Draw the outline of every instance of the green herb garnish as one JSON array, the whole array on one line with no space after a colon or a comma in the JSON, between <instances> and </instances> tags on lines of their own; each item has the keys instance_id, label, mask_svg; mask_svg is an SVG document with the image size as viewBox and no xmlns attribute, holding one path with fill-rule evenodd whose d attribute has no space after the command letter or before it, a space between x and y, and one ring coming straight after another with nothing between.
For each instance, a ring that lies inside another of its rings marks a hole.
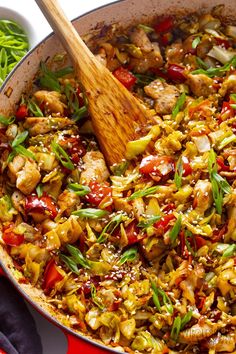
<instances>
[{"instance_id":1,"label":"green herb garnish","mask_svg":"<svg viewBox=\"0 0 236 354\"><path fill-rule=\"evenodd\" d=\"M4 125L9 125L13 123L15 119L15 117L12 117L14 116L8 118L2 115L0 115L0 123Z\"/></svg>"},{"instance_id":2,"label":"green herb garnish","mask_svg":"<svg viewBox=\"0 0 236 354\"><path fill-rule=\"evenodd\" d=\"M181 229L182 217L183 216L179 215L178 218L175 223L169 234L170 239L172 243L175 241Z\"/></svg>"},{"instance_id":3,"label":"green herb garnish","mask_svg":"<svg viewBox=\"0 0 236 354\"><path fill-rule=\"evenodd\" d=\"M78 275L80 274L77 264L72 257L67 256L63 254L60 254L60 258L66 265L71 271Z\"/></svg>"},{"instance_id":4,"label":"green herb garnish","mask_svg":"<svg viewBox=\"0 0 236 354\"><path fill-rule=\"evenodd\" d=\"M120 259L118 263L120 265L122 265L128 261L130 262L134 261L137 257L137 249L135 248L130 248L130 249L124 252Z\"/></svg>"},{"instance_id":5,"label":"green herb garnish","mask_svg":"<svg viewBox=\"0 0 236 354\"><path fill-rule=\"evenodd\" d=\"M138 227L143 228L147 228L153 225L156 221L160 220L161 216L159 215L155 215L157 216L152 216L144 220L140 221L137 225Z\"/></svg>"},{"instance_id":6,"label":"green herb garnish","mask_svg":"<svg viewBox=\"0 0 236 354\"><path fill-rule=\"evenodd\" d=\"M154 76L142 74L137 74L133 75L137 78L137 80L136 84L140 86L145 86L150 84L155 79Z\"/></svg>"},{"instance_id":7,"label":"green herb garnish","mask_svg":"<svg viewBox=\"0 0 236 354\"><path fill-rule=\"evenodd\" d=\"M180 112L184 105L186 100L186 94L184 93L182 93L179 97L174 108L172 112L172 118L175 118L179 112Z\"/></svg>"},{"instance_id":8,"label":"green herb garnish","mask_svg":"<svg viewBox=\"0 0 236 354\"><path fill-rule=\"evenodd\" d=\"M223 66L218 68L209 68L205 70L203 69L198 69L191 72L191 74L195 75L196 74L203 74L208 76L209 77L221 76L223 74L231 69L231 67L234 68L236 67L236 56L234 56L230 61Z\"/></svg>"},{"instance_id":9,"label":"green herb garnish","mask_svg":"<svg viewBox=\"0 0 236 354\"><path fill-rule=\"evenodd\" d=\"M192 48L195 49L196 49L201 40L200 37L195 37L195 38L192 43Z\"/></svg>"},{"instance_id":10,"label":"green herb garnish","mask_svg":"<svg viewBox=\"0 0 236 354\"><path fill-rule=\"evenodd\" d=\"M30 100L29 99L27 106L30 112L31 112L34 117L43 117L44 115L39 107L34 101Z\"/></svg>"},{"instance_id":11,"label":"green herb garnish","mask_svg":"<svg viewBox=\"0 0 236 354\"><path fill-rule=\"evenodd\" d=\"M177 316L174 321L172 328L170 337L175 341L177 341L177 339L178 339L181 328L181 317L179 316Z\"/></svg>"},{"instance_id":12,"label":"green herb garnish","mask_svg":"<svg viewBox=\"0 0 236 354\"><path fill-rule=\"evenodd\" d=\"M74 170L74 166L70 158L66 152L56 141L52 141L51 146L52 150L56 156L63 166L67 168L67 169Z\"/></svg>"},{"instance_id":13,"label":"green herb garnish","mask_svg":"<svg viewBox=\"0 0 236 354\"><path fill-rule=\"evenodd\" d=\"M124 162L119 163L121 164L113 165L111 168L112 171L115 176L123 176L125 172L127 169L129 163L127 162L129 161L122 161Z\"/></svg>"},{"instance_id":14,"label":"green herb garnish","mask_svg":"<svg viewBox=\"0 0 236 354\"><path fill-rule=\"evenodd\" d=\"M68 183L68 188L74 192L75 192L76 195L80 196L84 196L91 192L91 189L87 186L76 183L70 183L69 185Z\"/></svg>"},{"instance_id":15,"label":"green herb garnish","mask_svg":"<svg viewBox=\"0 0 236 354\"><path fill-rule=\"evenodd\" d=\"M222 257L226 258L227 257L231 257L236 251L236 244L231 244L231 245L227 247L222 256Z\"/></svg>"},{"instance_id":16,"label":"green herb garnish","mask_svg":"<svg viewBox=\"0 0 236 354\"><path fill-rule=\"evenodd\" d=\"M196 57L196 63L198 64L199 68L204 69L208 69L208 68L207 64L201 59L202 58Z\"/></svg>"},{"instance_id":17,"label":"green herb garnish","mask_svg":"<svg viewBox=\"0 0 236 354\"><path fill-rule=\"evenodd\" d=\"M38 198L42 197L43 193L43 185L42 184L38 184L36 188L36 191Z\"/></svg>"},{"instance_id":18,"label":"green herb garnish","mask_svg":"<svg viewBox=\"0 0 236 354\"><path fill-rule=\"evenodd\" d=\"M28 136L28 131L23 131L23 132L17 135L11 144L12 148L14 148L24 142Z\"/></svg>"},{"instance_id":19,"label":"green herb garnish","mask_svg":"<svg viewBox=\"0 0 236 354\"><path fill-rule=\"evenodd\" d=\"M181 320L181 330L184 328L187 323L191 320L193 312L190 310L191 311L187 312Z\"/></svg>"},{"instance_id":20,"label":"green herb garnish","mask_svg":"<svg viewBox=\"0 0 236 354\"><path fill-rule=\"evenodd\" d=\"M83 255L80 250L76 247L68 244L66 247L68 251L72 257L75 262L83 267L83 268L90 269L90 266L88 261Z\"/></svg>"},{"instance_id":21,"label":"green herb garnish","mask_svg":"<svg viewBox=\"0 0 236 354\"><path fill-rule=\"evenodd\" d=\"M85 116L87 112L87 108L86 105L80 107L78 98L76 90L71 84L67 83L65 87L65 94L68 101L68 107L70 108L72 115L72 119L77 122L78 121Z\"/></svg>"},{"instance_id":22,"label":"green herb garnish","mask_svg":"<svg viewBox=\"0 0 236 354\"><path fill-rule=\"evenodd\" d=\"M39 81L41 87L46 88L50 90L59 92L61 91L61 87L57 77L53 72L48 69L45 63L41 62L40 66L41 74Z\"/></svg>"},{"instance_id":23,"label":"green herb garnish","mask_svg":"<svg viewBox=\"0 0 236 354\"><path fill-rule=\"evenodd\" d=\"M153 186L153 187L142 189L144 190L140 190L133 193L128 199L128 201L143 197L156 193L159 188L159 186Z\"/></svg>"},{"instance_id":24,"label":"green herb garnish","mask_svg":"<svg viewBox=\"0 0 236 354\"><path fill-rule=\"evenodd\" d=\"M153 299L154 303L160 313L161 309L161 305L160 298L161 296L163 304L165 306L167 311L171 314L173 314L174 309L171 301L167 294L161 289L156 287L156 286L152 281L151 284L153 292Z\"/></svg>"},{"instance_id":25,"label":"green herb garnish","mask_svg":"<svg viewBox=\"0 0 236 354\"><path fill-rule=\"evenodd\" d=\"M136 27L143 29L145 32L146 33L150 33L154 31L154 28L151 27L146 25L140 24Z\"/></svg>"},{"instance_id":26,"label":"green herb garnish","mask_svg":"<svg viewBox=\"0 0 236 354\"><path fill-rule=\"evenodd\" d=\"M106 240L108 235L111 235L114 231L119 225L123 220L124 218L124 214L118 214L113 217L104 228L99 236L97 240L98 243L102 243Z\"/></svg>"},{"instance_id":27,"label":"green herb garnish","mask_svg":"<svg viewBox=\"0 0 236 354\"><path fill-rule=\"evenodd\" d=\"M180 157L177 162L175 171L174 180L174 181L176 185L177 189L180 189L182 184L183 166L183 164L182 157Z\"/></svg>"},{"instance_id":28,"label":"green herb garnish","mask_svg":"<svg viewBox=\"0 0 236 354\"><path fill-rule=\"evenodd\" d=\"M92 208L89 208L85 209L80 209L76 211L72 212L72 215L74 215L78 216L82 218L86 218L93 219L101 218L106 215L107 215L108 212L104 210Z\"/></svg>"},{"instance_id":29,"label":"green herb garnish","mask_svg":"<svg viewBox=\"0 0 236 354\"><path fill-rule=\"evenodd\" d=\"M209 153L208 164L208 168L210 179L212 185L212 189L213 197L218 215L222 213L223 197L223 193L227 194L231 192L231 188L226 179L219 175L217 171L216 155L213 149L211 149Z\"/></svg>"},{"instance_id":30,"label":"green herb garnish","mask_svg":"<svg viewBox=\"0 0 236 354\"><path fill-rule=\"evenodd\" d=\"M25 156L34 160L36 160L35 156L31 151L27 149L23 146L21 145L19 145L15 147L13 151L14 153L14 151L20 155L21 155Z\"/></svg>"}]
</instances>

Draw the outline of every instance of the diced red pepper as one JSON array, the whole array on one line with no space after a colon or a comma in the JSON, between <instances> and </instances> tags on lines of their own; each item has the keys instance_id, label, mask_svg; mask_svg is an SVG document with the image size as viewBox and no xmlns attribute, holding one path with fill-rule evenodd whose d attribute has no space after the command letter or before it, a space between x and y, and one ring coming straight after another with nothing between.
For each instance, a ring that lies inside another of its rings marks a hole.
<instances>
[{"instance_id":1,"label":"diced red pepper","mask_svg":"<svg viewBox=\"0 0 236 354\"><path fill-rule=\"evenodd\" d=\"M109 198L108 197L112 199L112 189L109 184L109 183L106 182L102 184L95 181L91 181L89 184L89 188L91 189L91 192L86 195L85 198L87 202L95 206L99 206L105 198Z\"/></svg>"},{"instance_id":2,"label":"diced red pepper","mask_svg":"<svg viewBox=\"0 0 236 354\"><path fill-rule=\"evenodd\" d=\"M11 225L6 229L4 230L3 235L3 241L9 246L17 246L21 245L24 241L24 235L22 234L18 234L13 231L13 225Z\"/></svg>"},{"instance_id":3,"label":"diced red pepper","mask_svg":"<svg viewBox=\"0 0 236 354\"><path fill-rule=\"evenodd\" d=\"M172 157L170 156L163 155L163 156L154 155L150 155L142 159L139 170L143 175L152 174L159 176L165 176L174 171L174 161Z\"/></svg>"},{"instance_id":4,"label":"diced red pepper","mask_svg":"<svg viewBox=\"0 0 236 354\"><path fill-rule=\"evenodd\" d=\"M224 161L223 157L219 156L218 158L217 156L216 162L217 160L218 167L220 171L229 171L230 169L229 165L226 165Z\"/></svg>"},{"instance_id":5,"label":"diced red pepper","mask_svg":"<svg viewBox=\"0 0 236 354\"><path fill-rule=\"evenodd\" d=\"M131 90L135 83L136 83L137 79L130 71L125 68L123 68L122 66L113 71L113 75L129 90Z\"/></svg>"},{"instance_id":6,"label":"diced red pepper","mask_svg":"<svg viewBox=\"0 0 236 354\"><path fill-rule=\"evenodd\" d=\"M61 144L63 148L66 148L72 162L76 164L80 162L81 157L85 155L86 151L86 149L84 145L79 136L75 136L77 137L66 137L60 142L60 146Z\"/></svg>"},{"instance_id":7,"label":"diced red pepper","mask_svg":"<svg viewBox=\"0 0 236 354\"><path fill-rule=\"evenodd\" d=\"M44 215L48 215L50 218L54 219L57 215L58 213L56 204L50 196L46 194L45 194L40 198L35 195L26 197L25 206L26 215L27 214L36 213Z\"/></svg>"},{"instance_id":8,"label":"diced red pepper","mask_svg":"<svg viewBox=\"0 0 236 354\"><path fill-rule=\"evenodd\" d=\"M168 204L163 208L163 212L166 214L172 213L172 211L176 208L174 203L170 203Z\"/></svg>"},{"instance_id":9,"label":"diced red pepper","mask_svg":"<svg viewBox=\"0 0 236 354\"><path fill-rule=\"evenodd\" d=\"M221 122L233 117L235 112L235 111L231 106L230 104L233 102L223 102L223 103L219 119L220 119Z\"/></svg>"},{"instance_id":10,"label":"diced red pepper","mask_svg":"<svg viewBox=\"0 0 236 354\"><path fill-rule=\"evenodd\" d=\"M184 231L180 231L179 235L180 241L181 256L185 259L189 259L187 258L191 255L190 254L187 248L186 243L186 237Z\"/></svg>"},{"instance_id":11,"label":"diced red pepper","mask_svg":"<svg viewBox=\"0 0 236 354\"><path fill-rule=\"evenodd\" d=\"M151 67L150 70L154 75L155 73L157 77L160 77L166 80L168 79L168 77L167 72L160 69L159 68Z\"/></svg>"},{"instance_id":12,"label":"diced red pepper","mask_svg":"<svg viewBox=\"0 0 236 354\"><path fill-rule=\"evenodd\" d=\"M194 237L197 249L201 248L202 246L206 245L207 241L202 237L197 235L195 236Z\"/></svg>"},{"instance_id":13,"label":"diced red pepper","mask_svg":"<svg viewBox=\"0 0 236 354\"><path fill-rule=\"evenodd\" d=\"M169 79L175 82L182 83L186 81L185 68L179 65L175 64L170 64L167 69L167 74Z\"/></svg>"},{"instance_id":14,"label":"diced red pepper","mask_svg":"<svg viewBox=\"0 0 236 354\"><path fill-rule=\"evenodd\" d=\"M183 177L187 177L187 176L192 174L192 168L189 162L187 157L183 156L182 158L183 164Z\"/></svg>"},{"instance_id":15,"label":"diced red pepper","mask_svg":"<svg viewBox=\"0 0 236 354\"><path fill-rule=\"evenodd\" d=\"M138 229L136 221L135 220L131 222L125 229L126 234L128 239L128 245L131 245L140 241L142 238L139 237L139 229Z\"/></svg>"},{"instance_id":16,"label":"diced red pepper","mask_svg":"<svg viewBox=\"0 0 236 354\"><path fill-rule=\"evenodd\" d=\"M154 24L154 29L156 33L160 34L161 33L167 32L173 29L174 25L173 20L171 17L166 17L155 25Z\"/></svg>"},{"instance_id":17,"label":"diced red pepper","mask_svg":"<svg viewBox=\"0 0 236 354\"><path fill-rule=\"evenodd\" d=\"M28 116L28 109L27 105L23 104L21 104L18 108L15 114L16 119L20 121L21 120L22 120Z\"/></svg>"},{"instance_id":18,"label":"diced red pepper","mask_svg":"<svg viewBox=\"0 0 236 354\"><path fill-rule=\"evenodd\" d=\"M173 38L173 36L171 32L169 32L162 34L160 37L161 43L163 46L167 46L168 45L172 42Z\"/></svg>"},{"instance_id":19,"label":"diced red pepper","mask_svg":"<svg viewBox=\"0 0 236 354\"><path fill-rule=\"evenodd\" d=\"M217 45L221 46L226 49L228 49L231 45L229 41L229 40L223 38L215 37L214 39Z\"/></svg>"},{"instance_id":20,"label":"diced red pepper","mask_svg":"<svg viewBox=\"0 0 236 354\"><path fill-rule=\"evenodd\" d=\"M154 222L154 227L161 230L162 233L165 233L170 227L169 222L170 224L170 221L175 219L175 217L173 213L172 213L170 214L169 214L162 216L160 220L155 223Z\"/></svg>"},{"instance_id":21,"label":"diced red pepper","mask_svg":"<svg viewBox=\"0 0 236 354\"><path fill-rule=\"evenodd\" d=\"M51 259L48 263L45 269L44 275L44 279L42 287L45 292L47 293L54 288L55 284L63 279L63 278L62 274L58 271L58 268L54 259Z\"/></svg>"},{"instance_id":22,"label":"diced red pepper","mask_svg":"<svg viewBox=\"0 0 236 354\"><path fill-rule=\"evenodd\" d=\"M210 241L214 243L215 242L220 242L223 238L223 237L227 231L228 227L227 223L223 225L221 229L217 229L213 231L213 235L210 239Z\"/></svg>"}]
</instances>

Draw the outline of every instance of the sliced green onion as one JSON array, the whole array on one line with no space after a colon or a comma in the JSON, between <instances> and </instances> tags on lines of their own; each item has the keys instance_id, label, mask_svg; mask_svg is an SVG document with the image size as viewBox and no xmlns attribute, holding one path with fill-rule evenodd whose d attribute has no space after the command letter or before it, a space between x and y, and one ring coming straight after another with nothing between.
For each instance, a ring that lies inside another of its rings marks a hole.
<instances>
[{"instance_id":1,"label":"sliced green onion","mask_svg":"<svg viewBox=\"0 0 236 354\"><path fill-rule=\"evenodd\" d=\"M51 71L49 70L45 64L46 63L41 62L40 67L42 75L41 75L39 79L40 85L41 86L50 90L59 92L61 91L61 87L56 75Z\"/></svg>"},{"instance_id":2,"label":"sliced green onion","mask_svg":"<svg viewBox=\"0 0 236 354\"><path fill-rule=\"evenodd\" d=\"M196 49L201 40L200 37L195 37L195 38L192 43L192 48L195 49Z\"/></svg>"},{"instance_id":3,"label":"sliced green onion","mask_svg":"<svg viewBox=\"0 0 236 354\"><path fill-rule=\"evenodd\" d=\"M124 214L118 214L117 216L116 214L104 228L99 236L97 240L98 243L103 243L107 239L108 233L110 236L123 220L124 218Z\"/></svg>"},{"instance_id":4,"label":"sliced green onion","mask_svg":"<svg viewBox=\"0 0 236 354\"><path fill-rule=\"evenodd\" d=\"M222 257L226 258L224 257L231 257L236 251L236 244L231 244L231 245L227 247L227 248L224 252L222 256Z\"/></svg>"},{"instance_id":5,"label":"sliced green onion","mask_svg":"<svg viewBox=\"0 0 236 354\"><path fill-rule=\"evenodd\" d=\"M7 164L13 160L16 155L16 151L12 150L14 151L10 151L12 152L8 155L7 161Z\"/></svg>"},{"instance_id":6,"label":"sliced green onion","mask_svg":"<svg viewBox=\"0 0 236 354\"><path fill-rule=\"evenodd\" d=\"M73 258L62 254L60 254L60 258L66 265L71 271L78 275L80 274L80 272L76 263Z\"/></svg>"},{"instance_id":7,"label":"sliced green onion","mask_svg":"<svg viewBox=\"0 0 236 354\"><path fill-rule=\"evenodd\" d=\"M223 74L231 69L236 67L236 56L234 56L230 61L223 66L218 68L209 68L205 70L203 69L198 69L191 72L191 74L195 75L196 74L203 74L208 76L209 77L221 76L221 74Z\"/></svg>"},{"instance_id":8,"label":"sliced green onion","mask_svg":"<svg viewBox=\"0 0 236 354\"><path fill-rule=\"evenodd\" d=\"M134 75L137 79L137 80L136 84L140 86L144 86L148 85L153 81L155 80L154 76L142 74L134 74ZM164 82L164 79L163 80Z\"/></svg>"},{"instance_id":9,"label":"sliced green onion","mask_svg":"<svg viewBox=\"0 0 236 354\"><path fill-rule=\"evenodd\" d=\"M157 216L152 216L148 218L145 220L140 221L137 226L141 228L147 228L153 225L156 221L160 220L161 216L159 215L155 215Z\"/></svg>"},{"instance_id":10,"label":"sliced green onion","mask_svg":"<svg viewBox=\"0 0 236 354\"><path fill-rule=\"evenodd\" d=\"M56 78L60 78L66 75L70 74L74 72L74 70L72 66L68 66L66 67L61 69L54 72L54 74Z\"/></svg>"},{"instance_id":11,"label":"sliced green onion","mask_svg":"<svg viewBox=\"0 0 236 354\"><path fill-rule=\"evenodd\" d=\"M0 123L4 125L9 125L13 123L15 119L15 117L12 117L14 116L8 118L2 115L0 115Z\"/></svg>"},{"instance_id":12,"label":"sliced green onion","mask_svg":"<svg viewBox=\"0 0 236 354\"><path fill-rule=\"evenodd\" d=\"M13 141L11 145L12 147L13 148L14 148L24 142L28 136L29 132L28 134L28 131L23 131L23 132L17 135Z\"/></svg>"},{"instance_id":13,"label":"sliced green onion","mask_svg":"<svg viewBox=\"0 0 236 354\"><path fill-rule=\"evenodd\" d=\"M158 295L158 290L156 285L152 282L151 281L151 285L153 292L153 301L155 305L159 312L161 312L161 307Z\"/></svg>"},{"instance_id":14,"label":"sliced green onion","mask_svg":"<svg viewBox=\"0 0 236 354\"><path fill-rule=\"evenodd\" d=\"M186 100L186 94L184 93L182 93L179 97L174 108L172 112L172 118L175 118L179 112L180 112L184 105Z\"/></svg>"},{"instance_id":15,"label":"sliced green onion","mask_svg":"<svg viewBox=\"0 0 236 354\"><path fill-rule=\"evenodd\" d=\"M104 306L101 301L97 298L96 289L96 288L92 282L91 285L91 295L92 301L93 301L95 305L97 305L100 310L103 310L104 308Z\"/></svg>"},{"instance_id":16,"label":"sliced green onion","mask_svg":"<svg viewBox=\"0 0 236 354\"><path fill-rule=\"evenodd\" d=\"M86 218L95 219L104 217L108 212L104 210L92 208L88 208L86 209L82 209L72 212L72 214L78 216L82 218Z\"/></svg>"},{"instance_id":17,"label":"sliced green onion","mask_svg":"<svg viewBox=\"0 0 236 354\"><path fill-rule=\"evenodd\" d=\"M25 146L19 145L15 147L14 150L14 151L20 155L25 156L34 160L36 160L36 158L34 154L29 150L28 150L24 147Z\"/></svg>"},{"instance_id":18,"label":"sliced green onion","mask_svg":"<svg viewBox=\"0 0 236 354\"><path fill-rule=\"evenodd\" d=\"M43 185L42 184L38 184L36 188L36 191L37 195L39 198L42 197L43 193Z\"/></svg>"},{"instance_id":19,"label":"sliced green onion","mask_svg":"<svg viewBox=\"0 0 236 354\"><path fill-rule=\"evenodd\" d=\"M179 188L180 190L182 183L183 168L183 164L182 157L180 157L177 162L175 171L174 180L175 184L178 190Z\"/></svg>"},{"instance_id":20,"label":"sliced green onion","mask_svg":"<svg viewBox=\"0 0 236 354\"><path fill-rule=\"evenodd\" d=\"M177 316L174 321L172 328L170 337L175 341L177 341L177 339L178 339L181 328L181 320L180 316Z\"/></svg>"},{"instance_id":21,"label":"sliced green onion","mask_svg":"<svg viewBox=\"0 0 236 354\"><path fill-rule=\"evenodd\" d=\"M178 218L175 223L169 234L170 239L172 243L175 241L181 229L182 220L182 216L180 215L179 214Z\"/></svg>"},{"instance_id":22,"label":"sliced green onion","mask_svg":"<svg viewBox=\"0 0 236 354\"><path fill-rule=\"evenodd\" d=\"M72 257L76 264L80 264L83 268L90 269L90 266L88 261L83 255L80 250L76 247L68 244L66 247L68 251Z\"/></svg>"},{"instance_id":23,"label":"sliced green onion","mask_svg":"<svg viewBox=\"0 0 236 354\"><path fill-rule=\"evenodd\" d=\"M232 109L236 110L236 104L230 104L231 108L234 108Z\"/></svg>"},{"instance_id":24,"label":"sliced green onion","mask_svg":"<svg viewBox=\"0 0 236 354\"><path fill-rule=\"evenodd\" d=\"M68 101L68 106L70 109L72 113L72 119L77 122L87 114L87 109L86 105L85 105L81 107L79 105L79 101L77 95L76 90L71 84L67 83L65 87L65 94Z\"/></svg>"},{"instance_id":25,"label":"sliced green onion","mask_svg":"<svg viewBox=\"0 0 236 354\"><path fill-rule=\"evenodd\" d=\"M34 101L30 100L29 99L27 106L30 112L31 112L34 117L43 117L44 115L39 107Z\"/></svg>"},{"instance_id":26,"label":"sliced green onion","mask_svg":"<svg viewBox=\"0 0 236 354\"><path fill-rule=\"evenodd\" d=\"M223 139L218 146L219 151L220 150L222 149L227 145L231 143L236 141L236 135L234 134L232 134L232 135Z\"/></svg>"},{"instance_id":27,"label":"sliced green onion","mask_svg":"<svg viewBox=\"0 0 236 354\"><path fill-rule=\"evenodd\" d=\"M51 146L52 150L56 156L62 164L62 165L68 169L73 170L74 170L74 166L70 159L70 158L66 152L59 144L54 141L52 141Z\"/></svg>"},{"instance_id":28,"label":"sliced green onion","mask_svg":"<svg viewBox=\"0 0 236 354\"><path fill-rule=\"evenodd\" d=\"M227 194L231 193L231 187L225 178L224 178L215 171L212 171L212 176L217 182L224 193Z\"/></svg>"},{"instance_id":29,"label":"sliced green onion","mask_svg":"<svg viewBox=\"0 0 236 354\"><path fill-rule=\"evenodd\" d=\"M133 193L128 199L128 201L133 200L137 198L143 197L156 193L159 188L159 186L153 186L153 187L142 189L144 190L140 190Z\"/></svg>"},{"instance_id":30,"label":"sliced green onion","mask_svg":"<svg viewBox=\"0 0 236 354\"><path fill-rule=\"evenodd\" d=\"M208 69L208 68L207 64L201 59L202 58L196 57L196 61L199 67L199 68L204 69Z\"/></svg>"},{"instance_id":31,"label":"sliced green onion","mask_svg":"<svg viewBox=\"0 0 236 354\"><path fill-rule=\"evenodd\" d=\"M189 313L188 311L181 320L181 330L183 329L188 322L190 322L190 321L192 317L193 313L190 309Z\"/></svg>"},{"instance_id":32,"label":"sliced green onion","mask_svg":"<svg viewBox=\"0 0 236 354\"><path fill-rule=\"evenodd\" d=\"M73 191L74 191L76 195L80 196L84 196L91 192L91 189L87 186L76 183L70 183L69 185L68 183L68 188Z\"/></svg>"},{"instance_id":33,"label":"sliced green onion","mask_svg":"<svg viewBox=\"0 0 236 354\"><path fill-rule=\"evenodd\" d=\"M120 259L118 263L120 265L122 265L128 261L130 262L134 261L137 257L137 249L135 248L130 248L130 249L124 252Z\"/></svg>"},{"instance_id":34,"label":"sliced green onion","mask_svg":"<svg viewBox=\"0 0 236 354\"><path fill-rule=\"evenodd\" d=\"M140 24L139 23L137 27L142 29L146 32L144 33L150 33L154 31L154 28L151 27L146 25Z\"/></svg>"},{"instance_id":35,"label":"sliced green onion","mask_svg":"<svg viewBox=\"0 0 236 354\"><path fill-rule=\"evenodd\" d=\"M155 294L154 298L153 299L155 305L159 311L159 312L161 311L161 307L159 297L160 296L162 297L162 301L164 305L165 306L167 311L171 314L173 314L174 309L171 301L167 294L166 294L164 290L161 289L156 287L156 286L152 281L151 284L153 291L153 295ZM154 299L155 297L155 301Z\"/></svg>"},{"instance_id":36,"label":"sliced green onion","mask_svg":"<svg viewBox=\"0 0 236 354\"><path fill-rule=\"evenodd\" d=\"M236 94L230 94L230 98L236 102Z\"/></svg>"}]
</instances>

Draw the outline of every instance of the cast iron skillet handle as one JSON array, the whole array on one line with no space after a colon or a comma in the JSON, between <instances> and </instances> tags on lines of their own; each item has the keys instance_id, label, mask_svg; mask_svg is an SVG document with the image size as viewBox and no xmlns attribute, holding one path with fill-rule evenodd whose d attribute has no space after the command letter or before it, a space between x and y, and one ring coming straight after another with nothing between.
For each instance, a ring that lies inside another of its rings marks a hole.
<instances>
[{"instance_id":1,"label":"cast iron skillet handle","mask_svg":"<svg viewBox=\"0 0 236 354\"><path fill-rule=\"evenodd\" d=\"M67 338L68 344L67 354L78 354L80 351L80 353L99 354L104 354L108 353L108 351L104 349L100 348L93 344L78 338L75 336L65 331L66 332L64 332Z\"/></svg>"}]
</instances>

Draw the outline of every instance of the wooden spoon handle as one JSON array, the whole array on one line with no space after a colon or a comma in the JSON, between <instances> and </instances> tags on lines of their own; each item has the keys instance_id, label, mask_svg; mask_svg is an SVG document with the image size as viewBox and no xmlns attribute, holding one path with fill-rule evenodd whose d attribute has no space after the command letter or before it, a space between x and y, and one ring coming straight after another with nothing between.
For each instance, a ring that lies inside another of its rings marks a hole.
<instances>
[{"instance_id":1,"label":"wooden spoon handle","mask_svg":"<svg viewBox=\"0 0 236 354\"><path fill-rule=\"evenodd\" d=\"M76 65L87 65L94 59L94 55L92 53L87 47L72 24L67 18L65 14L59 4L57 0L35 0L41 10L48 21L52 27L54 31L58 36L64 47L67 51ZM77 59L79 54L79 60Z\"/></svg>"}]
</instances>

